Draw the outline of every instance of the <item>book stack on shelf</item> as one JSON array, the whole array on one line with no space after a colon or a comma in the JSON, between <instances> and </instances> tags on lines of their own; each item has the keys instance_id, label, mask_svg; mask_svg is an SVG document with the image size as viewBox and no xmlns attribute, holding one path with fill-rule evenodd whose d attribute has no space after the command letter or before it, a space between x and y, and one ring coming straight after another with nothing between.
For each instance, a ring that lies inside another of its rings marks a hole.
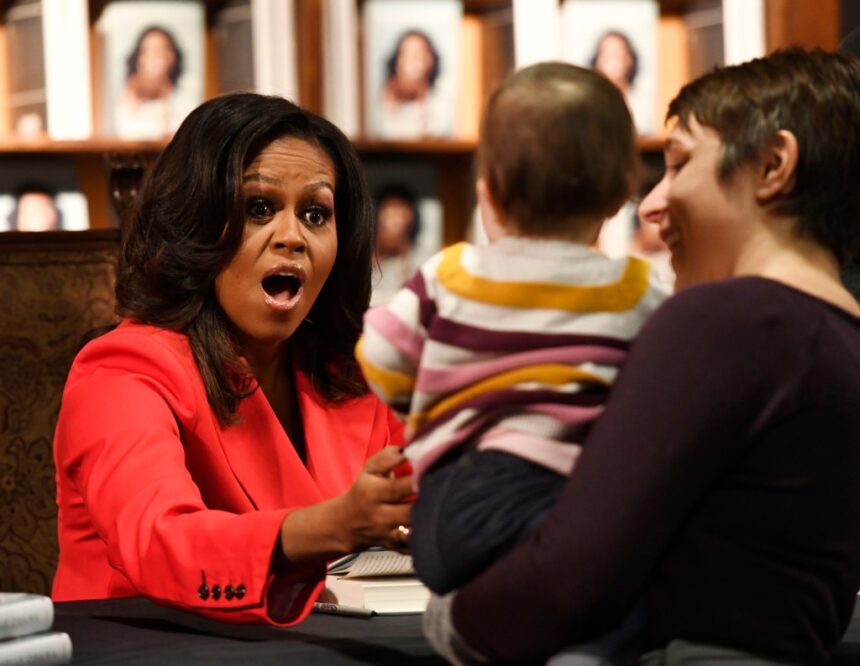
<instances>
[{"instance_id":1,"label":"book stack on shelf","mask_svg":"<svg viewBox=\"0 0 860 666\"><path fill-rule=\"evenodd\" d=\"M47 137L56 140L73 140L89 138L92 133L92 115L87 0L9 0L3 15L4 28L0 58L4 79L0 92L3 107L0 116L0 126L4 131L29 140Z\"/></svg>"},{"instance_id":2,"label":"book stack on shelf","mask_svg":"<svg viewBox=\"0 0 860 666\"><path fill-rule=\"evenodd\" d=\"M319 612L358 616L369 616L375 614L412 614L424 612L431 593L415 576L411 556L386 549L373 549L348 555L329 564L325 587L313 609Z\"/></svg>"},{"instance_id":3,"label":"book stack on shelf","mask_svg":"<svg viewBox=\"0 0 860 666\"><path fill-rule=\"evenodd\" d=\"M26 593L0 593L0 664L26 664L30 666L51 666L71 663L72 654L72 643L68 634L51 630L54 618L54 609L52 600L48 596Z\"/></svg>"},{"instance_id":4,"label":"book stack on shelf","mask_svg":"<svg viewBox=\"0 0 860 666\"><path fill-rule=\"evenodd\" d=\"M297 28L296 0L224 0L214 16L215 38L217 49L217 74L218 92L255 91L264 94L276 94L294 100L299 98L297 51L297 42L300 32Z\"/></svg>"}]
</instances>

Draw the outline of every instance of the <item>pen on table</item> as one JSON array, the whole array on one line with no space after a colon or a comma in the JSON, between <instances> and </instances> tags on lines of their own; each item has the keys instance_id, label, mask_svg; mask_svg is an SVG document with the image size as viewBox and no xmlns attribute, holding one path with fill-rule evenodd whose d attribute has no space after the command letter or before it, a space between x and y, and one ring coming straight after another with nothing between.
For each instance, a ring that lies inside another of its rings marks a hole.
<instances>
[{"instance_id":1,"label":"pen on table","mask_svg":"<svg viewBox=\"0 0 860 666\"><path fill-rule=\"evenodd\" d=\"M370 617L374 615L374 611L365 608L325 602L315 602L312 609L317 612L355 617Z\"/></svg>"}]
</instances>

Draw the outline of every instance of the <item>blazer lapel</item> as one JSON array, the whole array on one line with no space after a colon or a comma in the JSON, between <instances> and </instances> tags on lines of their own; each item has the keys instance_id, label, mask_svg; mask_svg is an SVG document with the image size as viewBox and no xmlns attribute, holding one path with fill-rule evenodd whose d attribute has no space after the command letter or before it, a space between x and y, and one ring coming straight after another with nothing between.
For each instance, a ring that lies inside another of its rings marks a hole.
<instances>
[{"instance_id":1,"label":"blazer lapel","mask_svg":"<svg viewBox=\"0 0 860 666\"><path fill-rule=\"evenodd\" d=\"M258 389L240 403L238 423L221 431L222 447L235 477L254 506L260 510L302 506L322 501L324 495L299 457L262 391Z\"/></svg>"},{"instance_id":2,"label":"blazer lapel","mask_svg":"<svg viewBox=\"0 0 860 666\"><path fill-rule=\"evenodd\" d=\"M296 382L303 419L307 449L307 467L323 497L330 497L346 491L352 484L369 454L376 411L376 402L368 397L355 399L339 403L328 403L315 392L308 378L303 373L297 373Z\"/></svg>"}]
</instances>

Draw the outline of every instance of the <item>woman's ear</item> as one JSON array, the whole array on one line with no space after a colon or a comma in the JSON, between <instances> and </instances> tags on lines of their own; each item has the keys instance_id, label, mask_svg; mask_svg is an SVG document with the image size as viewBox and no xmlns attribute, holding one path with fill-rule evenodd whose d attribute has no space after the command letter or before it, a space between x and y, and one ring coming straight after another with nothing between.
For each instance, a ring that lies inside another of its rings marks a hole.
<instances>
[{"instance_id":1,"label":"woman's ear","mask_svg":"<svg viewBox=\"0 0 860 666\"><path fill-rule=\"evenodd\" d=\"M476 194L481 222L488 238L491 242L504 235L505 235L505 228L500 219L499 211L495 202L488 184L485 178L479 177L476 183Z\"/></svg>"},{"instance_id":2,"label":"woman's ear","mask_svg":"<svg viewBox=\"0 0 860 666\"><path fill-rule=\"evenodd\" d=\"M783 193L789 193L794 187L798 157L798 143L794 134L786 130L778 130L773 141L764 151L758 167L758 175L755 193L758 203L766 203Z\"/></svg>"}]
</instances>

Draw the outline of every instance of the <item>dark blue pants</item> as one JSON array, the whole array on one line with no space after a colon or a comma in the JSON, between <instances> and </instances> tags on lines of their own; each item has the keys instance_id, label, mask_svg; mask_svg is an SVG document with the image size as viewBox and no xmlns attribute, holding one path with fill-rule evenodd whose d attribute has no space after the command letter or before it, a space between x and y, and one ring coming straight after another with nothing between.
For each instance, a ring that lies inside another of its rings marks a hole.
<instances>
[{"instance_id":1,"label":"dark blue pants","mask_svg":"<svg viewBox=\"0 0 860 666\"><path fill-rule=\"evenodd\" d=\"M434 592L441 595L460 587L517 544L529 536L539 525L555 502L567 478L536 464L503 452L466 450L458 451L442 459L422 476L418 497L412 509L413 532L410 537L410 546L417 575ZM548 662L553 666L617 666L637 663L644 622L644 609L641 602L617 628L587 644L574 645L559 653Z\"/></svg>"},{"instance_id":2,"label":"dark blue pants","mask_svg":"<svg viewBox=\"0 0 860 666\"><path fill-rule=\"evenodd\" d=\"M553 504L567 478L536 464L503 452L466 450L456 452L442 459L422 476L418 498L412 509L413 531L409 541L417 575L434 593L443 594L461 586L534 531Z\"/></svg>"}]
</instances>

